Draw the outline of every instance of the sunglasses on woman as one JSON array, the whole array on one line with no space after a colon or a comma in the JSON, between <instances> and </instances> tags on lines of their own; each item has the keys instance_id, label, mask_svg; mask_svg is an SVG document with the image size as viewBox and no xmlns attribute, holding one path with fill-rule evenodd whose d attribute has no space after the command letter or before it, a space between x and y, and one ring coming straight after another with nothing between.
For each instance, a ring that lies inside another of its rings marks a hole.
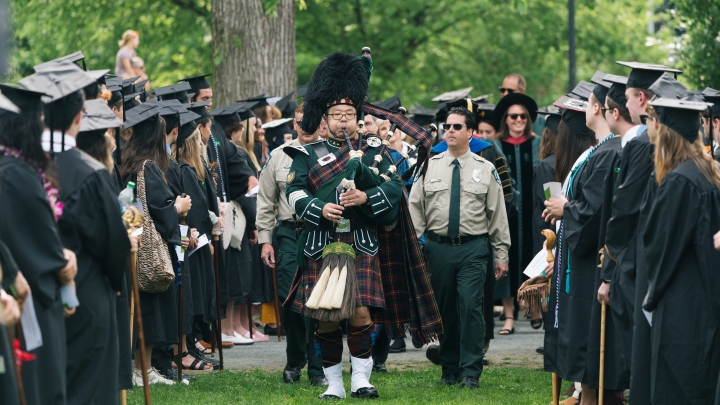
<instances>
[{"instance_id":1,"label":"sunglasses on woman","mask_svg":"<svg viewBox=\"0 0 720 405\"><path fill-rule=\"evenodd\" d=\"M647 120L652 118L647 115L644 114L639 116L640 120L643 125L646 125Z\"/></svg>"},{"instance_id":2,"label":"sunglasses on woman","mask_svg":"<svg viewBox=\"0 0 720 405\"><path fill-rule=\"evenodd\" d=\"M510 119L513 120L517 120L519 117L521 120L525 120L527 119L527 115L525 113L521 113L519 114L508 114L508 117L512 118Z\"/></svg>"},{"instance_id":3,"label":"sunglasses on woman","mask_svg":"<svg viewBox=\"0 0 720 405\"><path fill-rule=\"evenodd\" d=\"M452 128L457 131L461 130L465 125L463 124L457 123L453 124L446 123L442 124L444 130L448 131L451 127Z\"/></svg>"}]
</instances>

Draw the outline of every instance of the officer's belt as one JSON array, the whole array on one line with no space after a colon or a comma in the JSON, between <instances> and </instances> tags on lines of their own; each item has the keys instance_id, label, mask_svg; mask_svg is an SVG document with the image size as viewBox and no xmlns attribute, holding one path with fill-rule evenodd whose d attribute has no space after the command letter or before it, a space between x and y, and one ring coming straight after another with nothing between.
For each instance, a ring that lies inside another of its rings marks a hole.
<instances>
[{"instance_id":1,"label":"officer's belt","mask_svg":"<svg viewBox=\"0 0 720 405\"><path fill-rule=\"evenodd\" d=\"M303 221L299 221L296 223L292 221L288 220L283 220L279 221L281 226L291 230L295 231L297 226L297 230L302 230L303 226Z\"/></svg>"},{"instance_id":2,"label":"officer's belt","mask_svg":"<svg viewBox=\"0 0 720 405\"><path fill-rule=\"evenodd\" d=\"M442 236L435 233L431 231L424 233L428 239L437 243L444 244L451 244L456 246L487 236L487 234L477 235L458 236L457 238L451 238L447 236Z\"/></svg>"}]
</instances>

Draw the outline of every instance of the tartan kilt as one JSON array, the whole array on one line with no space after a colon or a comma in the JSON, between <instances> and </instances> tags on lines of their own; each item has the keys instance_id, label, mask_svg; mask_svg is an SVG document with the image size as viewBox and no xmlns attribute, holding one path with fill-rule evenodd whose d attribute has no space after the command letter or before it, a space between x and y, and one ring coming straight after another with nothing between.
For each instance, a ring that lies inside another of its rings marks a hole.
<instances>
[{"instance_id":1,"label":"tartan kilt","mask_svg":"<svg viewBox=\"0 0 720 405\"><path fill-rule=\"evenodd\" d=\"M378 257L369 255L356 250L357 300L357 306L366 306L384 310L385 306L384 294ZM292 303L290 309L295 312L303 314L305 305L321 273L322 259L318 260L307 258L307 265L301 274L296 274L287 301ZM336 233L336 239L332 242L343 242L352 245L354 241L353 232L346 233Z\"/></svg>"}]
</instances>

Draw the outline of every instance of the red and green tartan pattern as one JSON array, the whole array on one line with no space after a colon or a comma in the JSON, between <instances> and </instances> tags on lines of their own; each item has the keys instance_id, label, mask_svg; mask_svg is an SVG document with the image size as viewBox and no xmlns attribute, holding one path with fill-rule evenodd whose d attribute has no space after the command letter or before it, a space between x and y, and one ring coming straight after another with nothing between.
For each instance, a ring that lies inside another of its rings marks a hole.
<instances>
[{"instance_id":1,"label":"red and green tartan pattern","mask_svg":"<svg viewBox=\"0 0 720 405\"><path fill-rule=\"evenodd\" d=\"M357 252L356 267L357 284L356 299L357 306L367 306L379 309L385 309L383 286L379 264L378 257L369 255L361 252ZM296 274L297 289L296 289L292 303L291 310L299 313L303 313L305 309L305 304L311 293L322 271L322 260L314 260L307 258L307 268L300 277ZM354 240L353 233L337 233L337 238L336 242L343 242L348 244L352 244Z\"/></svg>"},{"instance_id":2,"label":"red and green tartan pattern","mask_svg":"<svg viewBox=\"0 0 720 405\"><path fill-rule=\"evenodd\" d=\"M349 160L348 146L346 144L334 152L335 160L323 166L318 163L315 164L309 169L307 178L309 191L314 194L319 190L322 185L330 180L344 171L348 160Z\"/></svg>"}]
</instances>

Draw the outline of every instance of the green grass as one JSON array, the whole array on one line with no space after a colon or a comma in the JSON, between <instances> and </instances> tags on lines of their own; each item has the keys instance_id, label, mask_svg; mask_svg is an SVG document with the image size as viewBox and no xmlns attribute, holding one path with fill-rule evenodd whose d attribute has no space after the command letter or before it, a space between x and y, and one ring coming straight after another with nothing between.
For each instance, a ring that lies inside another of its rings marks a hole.
<instances>
[{"instance_id":1,"label":"green grass","mask_svg":"<svg viewBox=\"0 0 720 405\"><path fill-rule=\"evenodd\" d=\"M441 404L546 405L550 403L550 375L546 372L521 368L486 368L480 380L480 390L462 390L459 386L445 387L439 385L440 367L428 367L419 363L392 370L387 374L373 373L371 380L380 393L380 399L371 403L416 404ZM188 386L167 386L153 385L151 391L152 403L158 405L170 404L193 405L260 404L321 404L317 397L325 388L310 386L304 372L299 384L283 384L281 371L249 371L226 371L198 377L196 381ZM143 404L143 392L141 388L135 388L128 393L128 404ZM347 396L345 403L357 403L362 401L350 398L349 373L343 372Z\"/></svg>"}]
</instances>

